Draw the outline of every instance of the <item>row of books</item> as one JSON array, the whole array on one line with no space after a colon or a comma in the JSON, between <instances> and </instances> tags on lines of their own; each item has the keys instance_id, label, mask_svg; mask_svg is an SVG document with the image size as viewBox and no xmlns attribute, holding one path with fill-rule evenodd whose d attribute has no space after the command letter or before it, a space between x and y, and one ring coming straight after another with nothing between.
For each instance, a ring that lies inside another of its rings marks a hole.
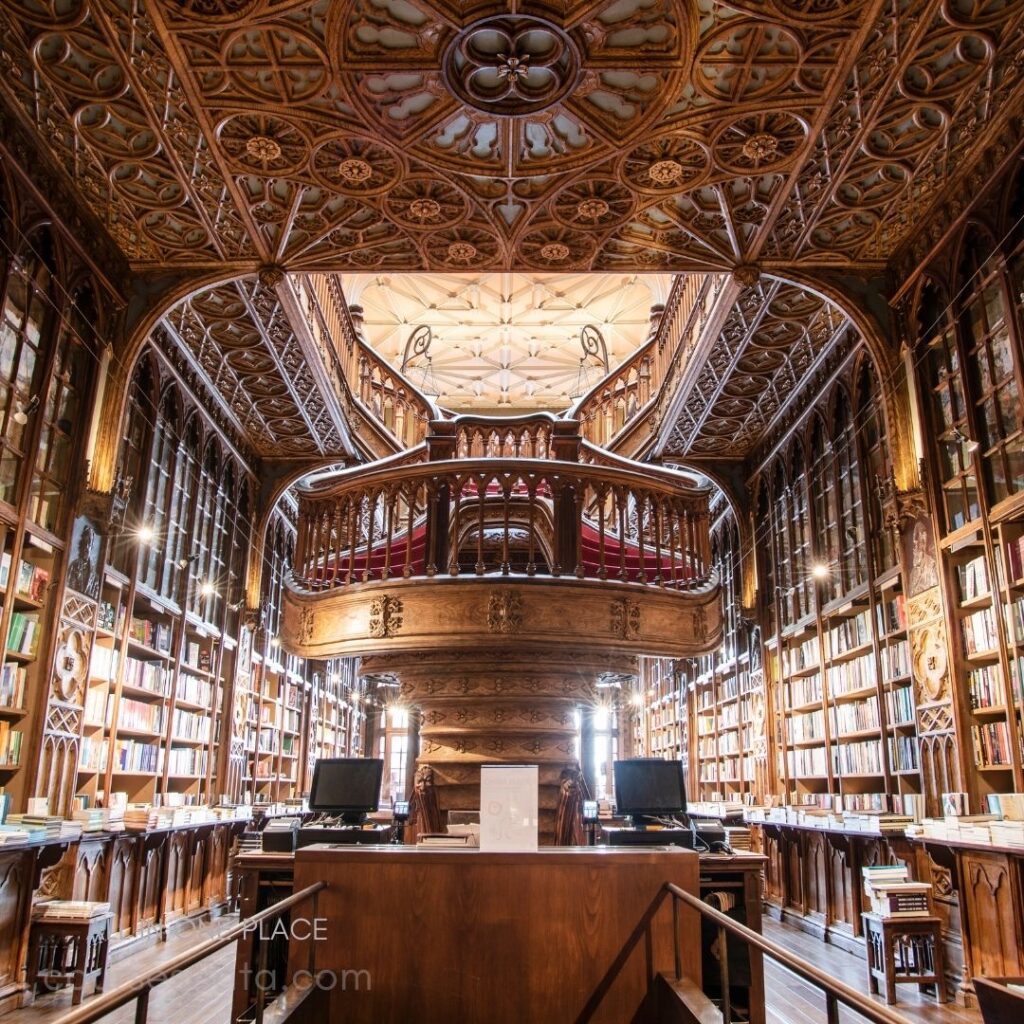
<instances>
[{"instance_id":1,"label":"row of books","mask_svg":"<svg viewBox=\"0 0 1024 1024\"><path fill-rule=\"evenodd\" d=\"M205 748L189 747L172 747L168 750L168 770L171 775L204 777L207 770L207 752Z\"/></svg>"},{"instance_id":2,"label":"row of books","mask_svg":"<svg viewBox=\"0 0 1024 1024\"><path fill-rule=\"evenodd\" d=\"M904 772L915 771L919 768L918 751L918 743L916 738L912 736L891 736L889 740L890 766L891 771Z\"/></svg>"},{"instance_id":3,"label":"row of books","mask_svg":"<svg viewBox=\"0 0 1024 1024\"><path fill-rule=\"evenodd\" d=\"M206 707L210 706L212 694L212 684L208 681L181 671L178 677L176 691L178 699Z\"/></svg>"},{"instance_id":4,"label":"row of books","mask_svg":"<svg viewBox=\"0 0 1024 1024\"><path fill-rule=\"evenodd\" d=\"M833 657L847 652L870 642L872 638L870 612L866 610L846 619L831 628L826 635L828 642L828 654Z\"/></svg>"},{"instance_id":5,"label":"row of books","mask_svg":"<svg viewBox=\"0 0 1024 1024\"><path fill-rule=\"evenodd\" d=\"M818 666L820 662L820 651L817 637L815 636L794 647L786 649L784 657L784 670L786 674L812 668Z\"/></svg>"},{"instance_id":6,"label":"row of books","mask_svg":"<svg viewBox=\"0 0 1024 1024\"><path fill-rule=\"evenodd\" d=\"M0 765L20 765L23 742L23 733L18 729L13 728L10 723L0 720Z\"/></svg>"},{"instance_id":7,"label":"row of books","mask_svg":"<svg viewBox=\"0 0 1024 1024\"><path fill-rule=\"evenodd\" d=\"M832 746L833 772L838 775L849 774L866 775L880 774L883 770L881 743L875 739L850 743L840 743Z\"/></svg>"},{"instance_id":8,"label":"row of books","mask_svg":"<svg viewBox=\"0 0 1024 1024\"><path fill-rule=\"evenodd\" d=\"M34 612L26 613L16 611L12 613L7 640L7 650L31 657L36 657L41 632L40 627L39 614Z\"/></svg>"},{"instance_id":9,"label":"row of books","mask_svg":"<svg viewBox=\"0 0 1024 1024\"><path fill-rule=\"evenodd\" d=\"M886 693L887 710L889 725L895 725L915 722L915 713L913 695L913 689L909 686L892 689Z\"/></svg>"},{"instance_id":10,"label":"row of books","mask_svg":"<svg viewBox=\"0 0 1024 1024\"><path fill-rule=\"evenodd\" d=\"M993 609L989 606L965 616L962 621L961 626L965 650L969 657L997 649L998 643L995 620Z\"/></svg>"},{"instance_id":11,"label":"row of books","mask_svg":"<svg viewBox=\"0 0 1024 1024\"><path fill-rule=\"evenodd\" d=\"M129 634L130 638L147 647L166 653L170 653L172 632L170 626L165 623L156 622L140 617L132 616L129 626Z\"/></svg>"},{"instance_id":12,"label":"row of books","mask_svg":"<svg viewBox=\"0 0 1024 1024\"><path fill-rule=\"evenodd\" d=\"M209 716L181 709L176 709L173 716L172 731L172 736L179 739L200 740L205 741L209 738L211 721Z\"/></svg>"},{"instance_id":13,"label":"row of books","mask_svg":"<svg viewBox=\"0 0 1024 1024\"><path fill-rule=\"evenodd\" d=\"M802 742L824 738L824 714L822 710L793 715L790 720L789 737L791 742Z\"/></svg>"},{"instance_id":14,"label":"row of books","mask_svg":"<svg viewBox=\"0 0 1024 1024\"><path fill-rule=\"evenodd\" d=\"M125 676L124 683L167 697L169 674L162 662L144 661L130 657L126 660Z\"/></svg>"},{"instance_id":15,"label":"row of books","mask_svg":"<svg viewBox=\"0 0 1024 1024\"><path fill-rule=\"evenodd\" d=\"M10 662L5 662L0 669L0 705L13 708L24 708L27 670L25 666Z\"/></svg>"},{"instance_id":16,"label":"row of books","mask_svg":"<svg viewBox=\"0 0 1024 1024\"><path fill-rule=\"evenodd\" d=\"M979 597L986 596L990 593L990 588L986 556L982 555L970 561L956 567L957 578L960 591L961 600L969 601Z\"/></svg>"},{"instance_id":17,"label":"row of books","mask_svg":"<svg viewBox=\"0 0 1024 1024\"><path fill-rule=\"evenodd\" d=\"M878 627L880 635L887 635L907 629L907 622L905 598L901 592L892 597L882 601L876 606Z\"/></svg>"},{"instance_id":18,"label":"row of books","mask_svg":"<svg viewBox=\"0 0 1024 1024\"><path fill-rule=\"evenodd\" d=\"M908 677L911 675L909 641L901 640L886 646L882 652L882 662L885 681L890 682Z\"/></svg>"},{"instance_id":19,"label":"row of books","mask_svg":"<svg viewBox=\"0 0 1024 1024\"><path fill-rule=\"evenodd\" d=\"M1024 535L1013 540L1007 541L1005 548L1007 559L1007 566L1009 570L1010 581L1015 582L1024 578Z\"/></svg>"},{"instance_id":20,"label":"row of books","mask_svg":"<svg viewBox=\"0 0 1024 1024\"><path fill-rule=\"evenodd\" d=\"M161 734L163 732L165 721L164 714L165 710L162 705L122 697L119 708L117 725L118 729L131 729ZM113 699L112 694L108 706L106 724L113 727L112 716Z\"/></svg>"},{"instance_id":21,"label":"row of books","mask_svg":"<svg viewBox=\"0 0 1024 1024\"><path fill-rule=\"evenodd\" d=\"M186 645L184 663L190 667L207 672L211 671L211 652L209 648L202 647L198 642L189 640Z\"/></svg>"},{"instance_id":22,"label":"row of books","mask_svg":"<svg viewBox=\"0 0 1024 1024\"><path fill-rule=\"evenodd\" d=\"M1002 706L1004 702L1000 665L993 664L976 667L968 673L968 690L971 709L978 709L996 706Z\"/></svg>"},{"instance_id":23,"label":"row of books","mask_svg":"<svg viewBox=\"0 0 1024 1024\"><path fill-rule=\"evenodd\" d=\"M807 676L789 681L790 707L804 706L813 703L822 702L822 683L820 675Z\"/></svg>"},{"instance_id":24,"label":"row of books","mask_svg":"<svg viewBox=\"0 0 1024 1024\"><path fill-rule=\"evenodd\" d=\"M830 695L834 697L871 686L875 686L877 681L874 656L873 652L869 652L846 663L830 666L827 671L827 676Z\"/></svg>"},{"instance_id":25,"label":"row of books","mask_svg":"<svg viewBox=\"0 0 1024 1024\"><path fill-rule=\"evenodd\" d=\"M47 568L22 559L19 563L17 577L15 583L15 593L19 596L37 602L42 602L50 579L50 574ZM10 582L12 562L12 556L10 552L5 551L0 554L0 590L6 590Z\"/></svg>"},{"instance_id":26,"label":"row of books","mask_svg":"<svg viewBox=\"0 0 1024 1024\"><path fill-rule=\"evenodd\" d=\"M1007 723L1002 721L978 723L972 726L972 732L975 764L980 767L1006 766L1011 764L1011 754L1010 741Z\"/></svg>"},{"instance_id":27,"label":"row of books","mask_svg":"<svg viewBox=\"0 0 1024 1024\"><path fill-rule=\"evenodd\" d=\"M834 733L839 734L879 728L880 723L877 697L872 696L864 700L844 704L834 705L831 710Z\"/></svg>"}]
</instances>

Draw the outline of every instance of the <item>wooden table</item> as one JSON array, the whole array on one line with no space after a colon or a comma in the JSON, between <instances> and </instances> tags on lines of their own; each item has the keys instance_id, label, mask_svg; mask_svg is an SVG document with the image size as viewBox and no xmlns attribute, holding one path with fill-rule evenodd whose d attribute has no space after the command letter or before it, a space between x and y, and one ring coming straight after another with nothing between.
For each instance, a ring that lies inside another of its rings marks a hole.
<instances>
[{"instance_id":1,"label":"wooden table","mask_svg":"<svg viewBox=\"0 0 1024 1024\"><path fill-rule=\"evenodd\" d=\"M864 913L863 919L866 944L868 979L871 992L877 993L879 982L884 983L887 1004L896 1003L896 984L915 983L922 990L934 985L937 1003L947 1002L941 924L941 920L934 916L897 919L881 917L872 913Z\"/></svg>"},{"instance_id":2,"label":"wooden table","mask_svg":"<svg viewBox=\"0 0 1024 1024\"><path fill-rule=\"evenodd\" d=\"M428 1024L458 1021L498 1024L564 1024L574 1021L610 973L616 958L665 882L672 881L690 893L698 892L698 855L678 848L543 848L536 853L508 854L434 848L313 846L295 854L295 891L323 879L329 887L319 895L319 915L327 925L324 939L312 942L316 970L332 971L329 1019L355 1024ZM672 907L666 900L652 922L648 940L641 939L608 989L591 1022L601 1024L631 1020L647 996L651 977L658 971L673 972ZM682 906L679 911L684 973L700 985L701 959L699 942L698 914ZM292 973L308 969L311 940L292 937L289 962Z\"/></svg>"}]
</instances>

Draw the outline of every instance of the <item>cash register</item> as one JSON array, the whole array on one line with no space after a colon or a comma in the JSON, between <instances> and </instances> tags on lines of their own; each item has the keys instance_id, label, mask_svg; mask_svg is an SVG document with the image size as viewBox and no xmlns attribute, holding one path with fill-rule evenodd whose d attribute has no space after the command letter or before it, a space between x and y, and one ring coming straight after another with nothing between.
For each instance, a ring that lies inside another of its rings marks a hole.
<instances>
[{"instance_id":1,"label":"cash register","mask_svg":"<svg viewBox=\"0 0 1024 1024\"><path fill-rule=\"evenodd\" d=\"M315 764L308 805L319 816L299 830L296 844L299 848L316 844L384 844L388 842L390 831L387 825L366 825L367 814L378 810L384 760L377 758L320 758Z\"/></svg>"}]
</instances>

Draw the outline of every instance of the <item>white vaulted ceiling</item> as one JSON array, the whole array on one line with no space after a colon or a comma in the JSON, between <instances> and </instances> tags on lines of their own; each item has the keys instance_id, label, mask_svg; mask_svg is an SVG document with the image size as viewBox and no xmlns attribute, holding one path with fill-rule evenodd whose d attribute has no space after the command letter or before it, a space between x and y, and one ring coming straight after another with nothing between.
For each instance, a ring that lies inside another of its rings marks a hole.
<instances>
[{"instance_id":1,"label":"white vaulted ceiling","mask_svg":"<svg viewBox=\"0 0 1024 1024\"><path fill-rule=\"evenodd\" d=\"M606 343L611 370L624 362L648 336L651 305L665 301L671 284L671 275L485 273L481 274L341 275L341 285L350 305L363 306L366 339L379 354L399 370L410 334L422 325L431 327L430 374L425 387L439 395L439 405L459 412L519 409L561 411L569 406L580 382L581 331L586 325L599 329ZM424 357L412 360L405 374L419 387L424 387ZM593 386L604 372L593 356L586 361L585 379Z\"/></svg>"}]
</instances>

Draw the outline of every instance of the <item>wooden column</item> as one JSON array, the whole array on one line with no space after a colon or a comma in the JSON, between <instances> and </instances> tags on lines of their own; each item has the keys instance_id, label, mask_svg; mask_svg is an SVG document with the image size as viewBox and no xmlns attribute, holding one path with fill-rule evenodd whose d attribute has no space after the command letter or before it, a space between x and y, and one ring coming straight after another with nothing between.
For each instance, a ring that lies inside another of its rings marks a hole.
<instances>
[{"instance_id":1,"label":"wooden column","mask_svg":"<svg viewBox=\"0 0 1024 1024\"><path fill-rule=\"evenodd\" d=\"M365 657L361 671L370 674L393 674L400 680L402 699L421 714L419 765L432 767L442 816L451 809L478 809L481 764L537 764L540 768L540 824L542 843L553 835L561 771L578 765L575 710L596 702L597 678L606 672L636 673L636 658L568 648L557 653L520 644L513 648L398 653Z\"/></svg>"}]
</instances>

